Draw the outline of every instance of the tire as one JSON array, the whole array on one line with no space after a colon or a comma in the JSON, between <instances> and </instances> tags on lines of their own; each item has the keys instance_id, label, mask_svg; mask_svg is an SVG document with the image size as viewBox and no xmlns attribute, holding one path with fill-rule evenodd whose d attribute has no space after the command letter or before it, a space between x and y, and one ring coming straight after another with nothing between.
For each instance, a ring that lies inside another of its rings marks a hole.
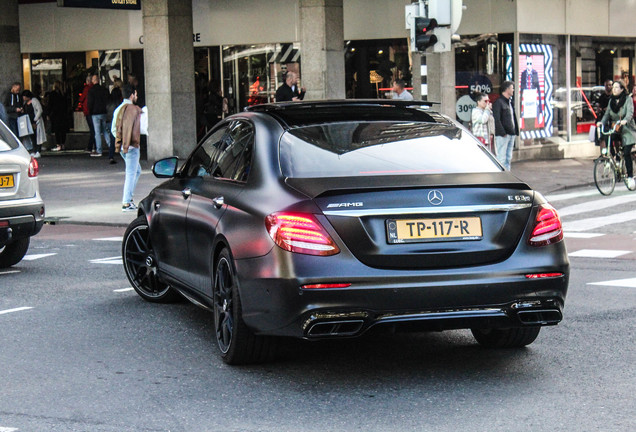
<instances>
[{"instance_id":1,"label":"tire","mask_svg":"<svg viewBox=\"0 0 636 432\"><path fill-rule=\"evenodd\" d=\"M520 328L498 329L471 329L472 334L480 345L490 348L520 348L528 345L535 341L540 331L541 327L522 327Z\"/></svg>"},{"instance_id":2,"label":"tire","mask_svg":"<svg viewBox=\"0 0 636 432\"><path fill-rule=\"evenodd\" d=\"M616 182L615 163L613 159L608 157L600 157L594 161L594 179L596 187L602 195L610 195L614 190Z\"/></svg>"},{"instance_id":3,"label":"tire","mask_svg":"<svg viewBox=\"0 0 636 432\"><path fill-rule=\"evenodd\" d=\"M143 215L133 221L128 227L125 232L122 244L122 257L125 272L132 286L140 297L149 302L162 303L169 303L180 299L180 296L176 290L160 280L157 274L157 262L150 242L148 225Z\"/></svg>"},{"instance_id":4,"label":"tire","mask_svg":"<svg viewBox=\"0 0 636 432\"><path fill-rule=\"evenodd\" d=\"M216 260L214 276L213 297L214 331L216 340L224 362L231 365L238 365L271 361L275 356L275 347L276 339L272 337L255 335L247 326L242 319L242 309L237 280L231 256L228 249L223 249Z\"/></svg>"},{"instance_id":5,"label":"tire","mask_svg":"<svg viewBox=\"0 0 636 432\"><path fill-rule=\"evenodd\" d=\"M20 262L26 254L28 250L31 238L28 237L15 240L6 245L2 248L0 248L0 268L6 268L14 265Z\"/></svg>"}]
</instances>

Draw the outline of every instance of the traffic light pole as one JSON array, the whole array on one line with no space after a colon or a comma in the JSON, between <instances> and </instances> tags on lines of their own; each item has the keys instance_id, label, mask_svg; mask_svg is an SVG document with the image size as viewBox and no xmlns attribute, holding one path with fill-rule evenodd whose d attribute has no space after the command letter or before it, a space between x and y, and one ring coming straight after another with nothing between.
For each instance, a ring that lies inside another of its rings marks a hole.
<instances>
[{"instance_id":1,"label":"traffic light pole","mask_svg":"<svg viewBox=\"0 0 636 432\"><path fill-rule=\"evenodd\" d=\"M426 54L426 76L428 95L427 100L441 103L438 109L442 113L455 118L456 91L455 86L455 53L453 48L448 52L434 53L429 50Z\"/></svg>"}]
</instances>

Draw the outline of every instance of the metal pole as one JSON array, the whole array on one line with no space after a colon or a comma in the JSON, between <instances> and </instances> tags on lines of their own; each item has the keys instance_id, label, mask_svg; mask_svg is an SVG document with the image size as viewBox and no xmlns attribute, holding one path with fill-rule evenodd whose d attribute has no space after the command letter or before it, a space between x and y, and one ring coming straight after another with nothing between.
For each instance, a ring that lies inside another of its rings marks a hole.
<instances>
[{"instance_id":1,"label":"metal pole","mask_svg":"<svg viewBox=\"0 0 636 432\"><path fill-rule=\"evenodd\" d=\"M566 95L566 123L567 131L566 135L567 143L571 141L572 114L571 107L571 35L567 34L566 38Z\"/></svg>"}]
</instances>

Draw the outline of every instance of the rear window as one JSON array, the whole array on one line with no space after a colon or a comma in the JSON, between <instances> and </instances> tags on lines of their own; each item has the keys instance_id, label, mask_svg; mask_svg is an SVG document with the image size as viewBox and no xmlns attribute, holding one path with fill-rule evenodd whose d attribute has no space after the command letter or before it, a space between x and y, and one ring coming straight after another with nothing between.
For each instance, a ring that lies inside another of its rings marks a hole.
<instances>
[{"instance_id":1,"label":"rear window","mask_svg":"<svg viewBox=\"0 0 636 432\"><path fill-rule=\"evenodd\" d=\"M390 175L485 173L501 171L493 156L471 136L461 129L449 124L406 122L342 122L289 129L280 139L280 162L283 175L291 178L346 177Z\"/></svg>"},{"instance_id":2,"label":"rear window","mask_svg":"<svg viewBox=\"0 0 636 432\"><path fill-rule=\"evenodd\" d=\"M20 144L18 140L15 137L10 131L8 127L0 120L0 151L6 151L16 149Z\"/></svg>"}]
</instances>

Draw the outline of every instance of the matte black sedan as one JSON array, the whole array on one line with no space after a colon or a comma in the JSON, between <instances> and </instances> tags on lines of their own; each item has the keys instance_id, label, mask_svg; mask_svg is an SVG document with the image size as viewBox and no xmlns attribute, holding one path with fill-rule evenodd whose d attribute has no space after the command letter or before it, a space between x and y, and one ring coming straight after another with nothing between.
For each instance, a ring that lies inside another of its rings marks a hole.
<instances>
[{"instance_id":1,"label":"matte black sedan","mask_svg":"<svg viewBox=\"0 0 636 432\"><path fill-rule=\"evenodd\" d=\"M138 218L126 229L122 248L125 270L134 289L147 301L168 302L181 295L213 312L215 335L223 359L232 365L271 359L278 336L312 339L357 336L372 328L392 327L411 330L437 330L469 328L479 343L491 347L521 347L534 342L542 326L560 322L568 285L569 267L560 218L543 196L505 170L487 150L461 126L420 103L397 101L327 101L323 102L261 105L227 118L203 139L182 165L175 156L154 163L155 176L170 178L141 201Z\"/></svg>"}]
</instances>

